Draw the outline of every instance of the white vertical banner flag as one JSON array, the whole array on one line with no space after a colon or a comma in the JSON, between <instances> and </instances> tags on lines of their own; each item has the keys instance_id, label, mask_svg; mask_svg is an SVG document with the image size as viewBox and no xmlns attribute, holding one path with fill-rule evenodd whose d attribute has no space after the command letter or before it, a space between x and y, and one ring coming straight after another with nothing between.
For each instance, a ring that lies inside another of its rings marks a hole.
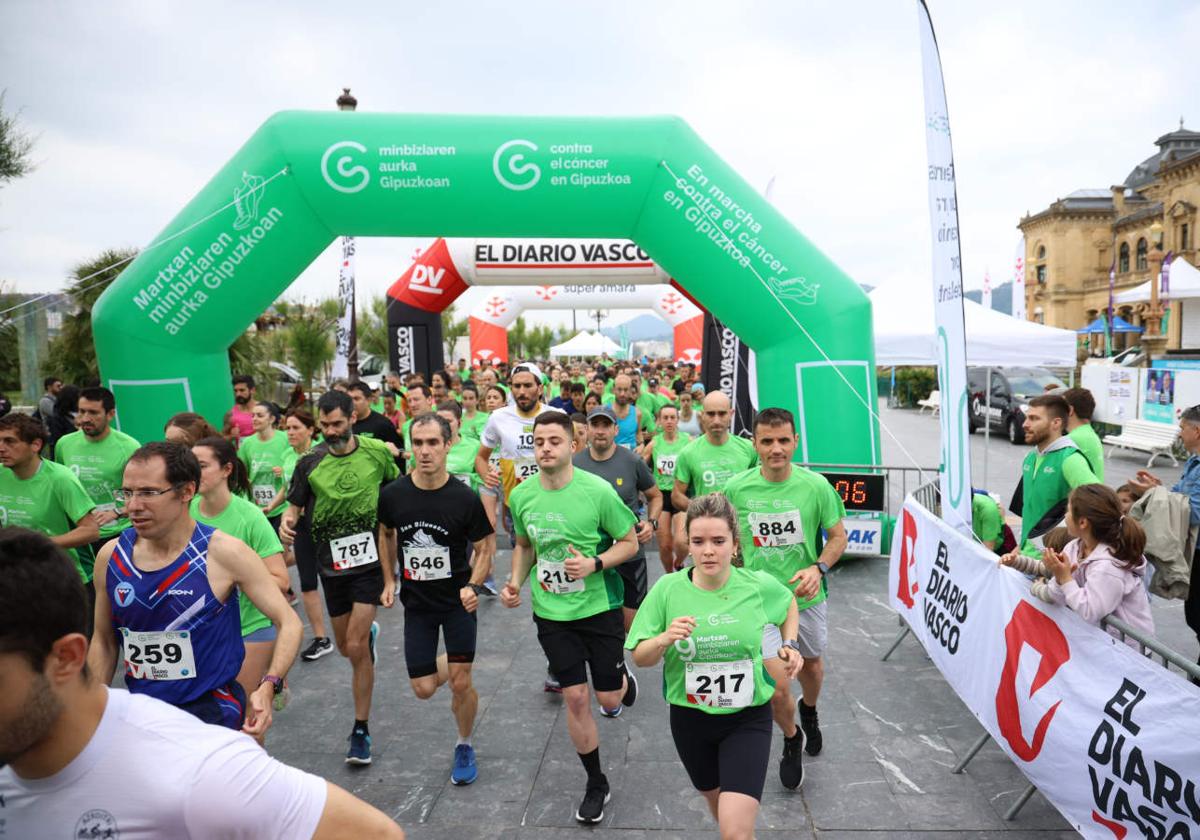
<instances>
[{"instance_id":1,"label":"white vertical banner flag","mask_svg":"<svg viewBox=\"0 0 1200 840\"><path fill-rule=\"evenodd\" d=\"M1011 309L1012 317L1022 320L1026 320L1025 274L1025 239L1023 235L1018 240L1015 253Z\"/></svg>"},{"instance_id":2,"label":"white vertical banner flag","mask_svg":"<svg viewBox=\"0 0 1200 840\"><path fill-rule=\"evenodd\" d=\"M349 364L352 316L355 304L355 241L353 237L343 237L339 270L338 297L340 309L335 334L335 354L332 366L332 378L345 378L349 376Z\"/></svg>"},{"instance_id":3,"label":"white vertical banner flag","mask_svg":"<svg viewBox=\"0 0 1200 840\"><path fill-rule=\"evenodd\" d=\"M984 280L981 300L982 306L988 309L992 309L992 289L990 281L990 272L985 270L985 276Z\"/></svg>"},{"instance_id":4,"label":"white vertical banner flag","mask_svg":"<svg viewBox=\"0 0 1200 840\"><path fill-rule=\"evenodd\" d=\"M918 0L919 24L922 57L932 250L932 272L939 385L942 464L940 483L943 519L965 535L971 532L971 490L965 336L956 189L950 127L938 50L928 10L923 0Z\"/></svg>"}]
</instances>

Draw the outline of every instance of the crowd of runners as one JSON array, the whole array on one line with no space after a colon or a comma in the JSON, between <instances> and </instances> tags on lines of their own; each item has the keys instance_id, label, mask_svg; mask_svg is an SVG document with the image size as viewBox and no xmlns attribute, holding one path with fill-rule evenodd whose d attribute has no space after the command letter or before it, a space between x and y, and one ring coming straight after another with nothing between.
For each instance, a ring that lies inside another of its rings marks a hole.
<instances>
[{"instance_id":1,"label":"crowd of runners","mask_svg":"<svg viewBox=\"0 0 1200 840\"><path fill-rule=\"evenodd\" d=\"M547 667L546 680L528 691L561 693L567 729L583 770L576 821L600 823L612 794L601 757L605 719L635 713L640 673L662 663L661 682L678 757L726 837L750 837L770 769L774 726L781 731L778 783L794 791L804 781L804 759L823 750L817 711L826 642L826 576L846 547L842 500L824 477L795 464L796 420L782 407L759 410L749 437L731 435L732 405L721 392L705 393L693 367L666 363L468 368L461 360L457 368L388 381L381 393L362 381L336 382L311 405L297 400L285 408L259 399L251 376L233 378L234 404L219 428L190 412L168 419L161 440L141 443L116 430L114 394L100 386L81 389L71 432L52 438L43 413L0 416L0 760L0 836L103 836L109 820L125 836L402 836L392 820L334 785L270 758L270 729L285 723L290 681L305 679L295 660L313 663L336 651L352 666L349 692L322 701L347 723L347 764L372 763L370 720L376 669L397 665L380 659L378 609L402 608L404 662L414 697L429 701L447 687L456 742L447 730L447 771L453 785L469 785L489 770L472 745L478 705L471 667L490 652L478 633L480 598L496 598L508 609L529 609ZM663 570L648 573L645 549L655 540ZM511 548L511 563L496 567L497 552ZM110 688L119 667L125 690Z\"/></svg>"}]
</instances>

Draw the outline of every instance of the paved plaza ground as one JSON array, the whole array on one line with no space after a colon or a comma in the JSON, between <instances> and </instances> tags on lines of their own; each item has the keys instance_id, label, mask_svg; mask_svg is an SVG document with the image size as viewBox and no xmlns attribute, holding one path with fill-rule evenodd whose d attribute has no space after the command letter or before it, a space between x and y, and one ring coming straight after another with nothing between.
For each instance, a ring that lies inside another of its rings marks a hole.
<instances>
[{"instance_id":1,"label":"paved plaza ground","mask_svg":"<svg viewBox=\"0 0 1200 840\"><path fill-rule=\"evenodd\" d=\"M462 789L448 783L455 737L448 692L424 703L412 697L403 663L401 610L381 611L380 656L371 722L375 760L369 768L350 768L342 762L353 717L347 662L336 655L292 668L292 704L276 718L267 746L276 757L335 781L393 816L413 838L553 838L584 834L606 838L710 838L718 835L701 797L692 790L672 745L659 668L638 671L642 688L638 703L616 720L600 719L601 756L614 793L602 825L586 829L572 819L583 792L584 774L567 735L561 696L542 693L545 664L529 614L527 588L523 607L508 611L496 600L484 600L480 609L480 648L474 674L481 701L474 741L479 763L479 781ZM1025 785L1024 778L995 744L989 744L960 776L949 771L982 730L914 640L906 639L886 664L879 659L899 629L886 597L886 559L848 559L833 570L830 582L830 646L819 707L826 748L818 758L805 758L806 780L797 793L780 787L775 764L783 744L776 732L771 766L758 823L760 838L1041 838L1078 836L1038 793L1012 823L1001 816ZM884 419L923 465L936 464L936 421L910 412L885 411ZM989 447L991 483L1007 499L1025 450L994 439ZM1183 623L1181 602L1155 602L1159 636L1192 657L1197 645ZM1110 484L1145 464L1132 457L1110 461ZM886 462L902 464L902 456L885 438ZM510 552L501 551L497 574L507 574ZM984 442L976 437L976 475ZM653 552L648 562L655 580L659 564ZM1165 478L1178 472L1168 466L1156 470Z\"/></svg>"}]
</instances>

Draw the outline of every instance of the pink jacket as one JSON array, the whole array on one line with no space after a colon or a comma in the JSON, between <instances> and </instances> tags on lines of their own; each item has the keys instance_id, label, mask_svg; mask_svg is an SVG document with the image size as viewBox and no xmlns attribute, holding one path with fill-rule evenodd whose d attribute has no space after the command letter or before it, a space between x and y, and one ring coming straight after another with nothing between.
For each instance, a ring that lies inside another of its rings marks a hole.
<instances>
[{"instance_id":1,"label":"pink jacket","mask_svg":"<svg viewBox=\"0 0 1200 840\"><path fill-rule=\"evenodd\" d=\"M1082 543L1076 538L1065 547L1064 554L1075 566L1071 580L1060 586L1052 577L1049 583L1050 593L1056 603L1065 604L1089 623L1099 626L1102 618L1111 615L1148 635L1153 635L1155 631L1149 600L1143 581L1148 565L1144 557L1130 569L1125 569L1123 562L1114 557L1109 546L1101 542L1087 557L1081 559ZM1126 643L1140 651L1140 647L1133 639L1125 639ZM1120 638L1119 632L1108 630L1113 636Z\"/></svg>"}]
</instances>

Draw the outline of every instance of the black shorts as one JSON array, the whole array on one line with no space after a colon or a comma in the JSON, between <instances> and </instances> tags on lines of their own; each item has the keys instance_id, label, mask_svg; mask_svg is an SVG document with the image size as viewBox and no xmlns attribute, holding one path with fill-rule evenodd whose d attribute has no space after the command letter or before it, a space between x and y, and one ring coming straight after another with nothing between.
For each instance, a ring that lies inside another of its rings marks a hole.
<instances>
[{"instance_id":1,"label":"black shorts","mask_svg":"<svg viewBox=\"0 0 1200 840\"><path fill-rule=\"evenodd\" d=\"M475 657L477 630L477 617L475 613L468 613L461 605L453 610L441 612L406 609L404 615L404 646L407 669L410 680L437 673L436 663L440 629L444 638L447 660L451 663L472 663Z\"/></svg>"},{"instance_id":2,"label":"black shorts","mask_svg":"<svg viewBox=\"0 0 1200 840\"><path fill-rule=\"evenodd\" d=\"M677 752L694 787L700 791L710 791L718 788L723 792L737 792L761 800L769 762L772 733L772 715L769 702L727 714L712 714L699 709L675 705L670 705L670 726Z\"/></svg>"},{"instance_id":3,"label":"black shorts","mask_svg":"<svg viewBox=\"0 0 1200 840\"><path fill-rule=\"evenodd\" d=\"M644 557L637 557L615 567L622 579L624 588L624 596L623 607L635 610L638 609L646 597L648 589L646 562Z\"/></svg>"},{"instance_id":4,"label":"black shorts","mask_svg":"<svg viewBox=\"0 0 1200 840\"><path fill-rule=\"evenodd\" d=\"M616 691L622 688L624 653L624 623L621 609L617 608L581 619L570 621L557 621L534 616L539 641L547 658L551 672L563 687L587 683L587 669L590 669L592 684L596 691Z\"/></svg>"},{"instance_id":5,"label":"black shorts","mask_svg":"<svg viewBox=\"0 0 1200 840\"><path fill-rule=\"evenodd\" d=\"M322 583L327 609L331 618L349 613L355 603L378 606L384 585L382 567L377 563L365 571L347 575L323 576Z\"/></svg>"},{"instance_id":6,"label":"black shorts","mask_svg":"<svg viewBox=\"0 0 1200 840\"><path fill-rule=\"evenodd\" d=\"M317 591L319 577L316 550L310 531L306 524L302 524L295 528L295 537L293 549L302 592Z\"/></svg>"},{"instance_id":7,"label":"black shorts","mask_svg":"<svg viewBox=\"0 0 1200 840\"><path fill-rule=\"evenodd\" d=\"M671 491L669 490L661 490L663 501L662 512L672 515L678 512L672 500Z\"/></svg>"}]
</instances>

